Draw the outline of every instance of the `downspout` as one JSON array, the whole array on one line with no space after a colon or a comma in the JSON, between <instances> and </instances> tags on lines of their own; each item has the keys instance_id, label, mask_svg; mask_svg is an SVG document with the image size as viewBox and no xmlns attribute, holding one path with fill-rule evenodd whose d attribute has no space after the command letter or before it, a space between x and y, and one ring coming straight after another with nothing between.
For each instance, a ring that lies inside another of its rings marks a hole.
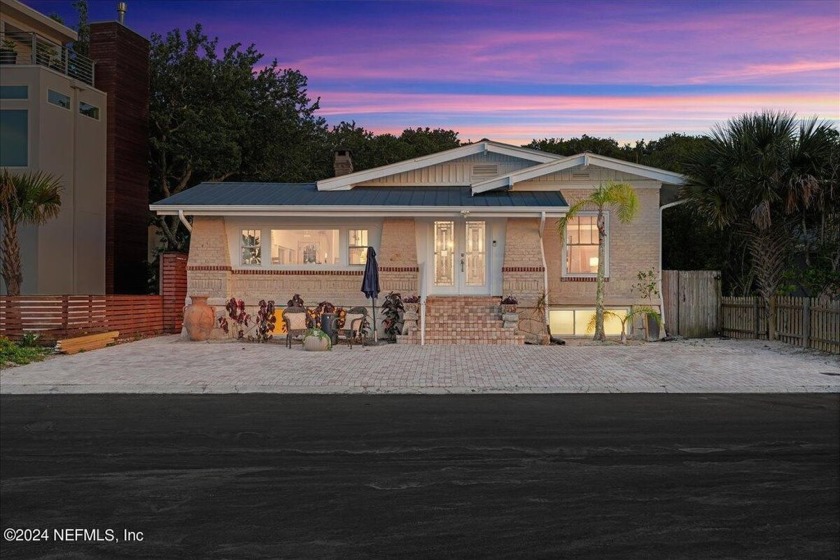
<instances>
[{"instance_id":1,"label":"downspout","mask_svg":"<svg viewBox=\"0 0 840 560\"><path fill-rule=\"evenodd\" d=\"M546 217L546 212L542 211L541 213L539 234L540 240L540 247L542 263L544 275L544 310L543 308L545 326L549 324L548 295L548 273L543 240Z\"/></svg>"},{"instance_id":2,"label":"downspout","mask_svg":"<svg viewBox=\"0 0 840 560\"><path fill-rule=\"evenodd\" d=\"M192 226L188 221L185 216L183 210L178 210L178 216L181 222L185 227L190 234L192 231Z\"/></svg>"},{"instance_id":3,"label":"downspout","mask_svg":"<svg viewBox=\"0 0 840 560\"><path fill-rule=\"evenodd\" d=\"M663 254L662 231L662 226L663 210L686 203L689 200L681 200L666 204L660 207L659 212L659 240L660 244L659 259L659 278L657 283L657 287L660 297L660 313L663 325L666 325L666 321L664 299L664 295L662 287L663 265ZM668 333L663 333L664 335Z\"/></svg>"}]
</instances>

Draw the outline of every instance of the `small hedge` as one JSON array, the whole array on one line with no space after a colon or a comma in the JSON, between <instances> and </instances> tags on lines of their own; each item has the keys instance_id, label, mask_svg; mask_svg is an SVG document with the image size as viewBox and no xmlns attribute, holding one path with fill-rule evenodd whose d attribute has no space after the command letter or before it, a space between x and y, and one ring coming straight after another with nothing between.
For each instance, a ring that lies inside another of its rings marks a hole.
<instances>
[{"instance_id":1,"label":"small hedge","mask_svg":"<svg viewBox=\"0 0 840 560\"><path fill-rule=\"evenodd\" d=\"M28 347L23 347L13 342L9 339L5 337L0 337L0 366L10 363L21 365L25 365L37 361L42 361L46 356L52 352L52 349L32 346Z\"/></svg>"}]
</instances>

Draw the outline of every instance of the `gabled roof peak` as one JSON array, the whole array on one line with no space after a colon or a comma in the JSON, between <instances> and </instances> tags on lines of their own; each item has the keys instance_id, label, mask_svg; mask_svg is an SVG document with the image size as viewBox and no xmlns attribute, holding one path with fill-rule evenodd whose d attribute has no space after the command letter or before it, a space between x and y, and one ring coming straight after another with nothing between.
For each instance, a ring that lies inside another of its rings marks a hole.
<instances>
[{"instance_id":1,"label":"gabled roof peak","mask_svg":"<svg viewBox=\"0 0 840 560\"><path fill-rule=\"evenodd\" d=\"M681 174L596 154L589 152L583 152L576 155L559 158L553 161L531 167L496 177L472 183L472 193L477 194L503 188L511 188L516 182L521 182L576 167L592 165L630 174L672 185L681 185L685 183L686 178Z\"/></svg>"},{"instance_id":2,"label":"gabled roof peak","mask_svg":"<svg viewBox=\"0 0 840 560\"><path fill-rule=\"evenodd\" d=\"M489 140L483 140L441 152L371 169L322 180L317 182L317 190L348 190L353 188L356 184L439 164L477 154L489 152L506 155L534 162L536 164L542 164L554 161L562 158L558 155L527 148L518 147Z\"/></svg>"}]
</instances>

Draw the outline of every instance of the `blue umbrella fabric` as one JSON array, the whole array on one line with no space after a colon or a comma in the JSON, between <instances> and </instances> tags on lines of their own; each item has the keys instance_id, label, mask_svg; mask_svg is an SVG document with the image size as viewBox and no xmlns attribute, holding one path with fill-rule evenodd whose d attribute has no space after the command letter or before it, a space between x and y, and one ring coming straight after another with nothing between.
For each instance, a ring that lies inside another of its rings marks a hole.
<instances>
[{"instance_id":1,"label":"blue umbrella fabric","mask_svg":"<svg viewBox=\"0 0 840 560\"><path fill-rule=\"evenodd\" d=\"M368 247L367 254L366 263L361 290L367 298L372 299L374 341L377 341L376 326L376 308L375 301L380 291L378 265L376 258L376 253L373 247Z\"/></svg>"}]
</instances>

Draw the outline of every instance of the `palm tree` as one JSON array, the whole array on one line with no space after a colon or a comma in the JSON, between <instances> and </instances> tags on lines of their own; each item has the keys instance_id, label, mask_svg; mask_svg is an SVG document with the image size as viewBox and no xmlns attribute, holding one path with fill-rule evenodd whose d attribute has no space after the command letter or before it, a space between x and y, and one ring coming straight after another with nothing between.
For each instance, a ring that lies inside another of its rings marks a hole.
<instances>
[{"instance_id":1,"label":"palm tree","mask_svg":"<svg viewBox=\"0 0 840 560\"><path fill-rule=\"evenodd\" d=\"M0 242L0 272L6 285L8 295L15 296L20 295L20 289L23 280L20 251L17 232L17 227L22 224L41 225L59 214L61 203L60 193L61 187L59 179L45 172L32 172L24 174L13 174L4 168L0 188L0 223L3 229L3 236Z\"/></svg>"},{"instance_id":2,"label":"palm tree","mask_svg":"<svg viewBox=\"0 0 840 560\"><path fill-rule=\"evenodd\" d=\"M773 299L782 282L798 227L808 210L820 203L832 149L832 127L813 119L797 123L795 116L787 113L767 111L762 113L749 114L730 120L725 126L715 125L704 149L686 165L690 178L683 194L710 224L722 230L729 228L746 241L759 295L765 303L770 338L775 334L775 313Z\"/></svg>"},{"instance_id":3,"label":"palm tree","mask_svg":"<svg viewBox=\"0 0 840 560\"><path fill-rule=\"evenodd\" d=\"M564 241L567 224L574 218L587 206L593 206L597 208L598 248L598 265L596 281L595 324L594 340L601 341L607 340L604 329L604 316L605 244L607 235L605 209L610 208L615 209L619 220L623 223L628 223L632 221L638 210L638 198L632 186L626 183L608 183L599 185L598 189L585 198L573 203L564 217L558 220L558 229Z\"/></svg>"},{"instance_id":4,"label":"palm tree","mask_svg":"<svg viewBox=\"0 0 840 560\"><path fill-rule=\"evenodd\" d=\"M628 322L632 321L633 318L639 315L646 317L653 317L660 326L664 326L662 320L660 312L650 306L642 305L644 306L634 306L631 310L626 312L623 316L610 310L603 311L605 316L613 317L620 321L621 327L620 343L624 345L627 343L626 327ZM594 314L587 325L587 333L595 330L596 318Z\"/></svg>"}]
</instances>

